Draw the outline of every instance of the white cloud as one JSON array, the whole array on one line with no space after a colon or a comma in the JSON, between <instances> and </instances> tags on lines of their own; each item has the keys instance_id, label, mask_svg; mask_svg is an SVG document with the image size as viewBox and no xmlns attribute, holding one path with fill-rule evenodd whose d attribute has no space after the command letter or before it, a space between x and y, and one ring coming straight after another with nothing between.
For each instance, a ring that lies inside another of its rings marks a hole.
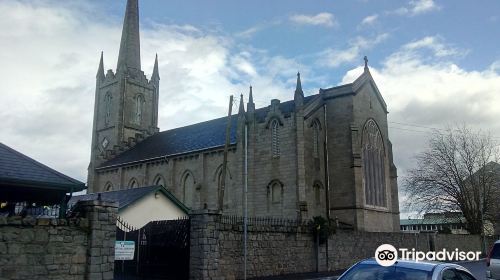
<instances>
[{"instance_id":1,"label":"white cloud","mask_svg":"<svg viewBox=\"0 0 500 280\"><path fill-rule=\"evenodd\" d=\"M377 21L379 16L377 15L379 14L375 14L368 16L364 18L361 22L361 25L364 26L369 26L375 24Z\"/></svg>"},{"instance_id":2,"label":"white cloud","mask_svg":"<svg viewBox=\"0 0 500 280\"><path fill-rule=\"evenodd\" d=\"M437 5L436 4L433 0L412 0L407 7L403 7L399 8L394 11L390 12L391 13L401 15L406 15L413 16L422 14L434 11L441 9L441 7Z\"/></svg>"},{"instance_id":3,"label":"white cloud","mask_svg":"<svg viewBox=\"0 0 500 280\"><path fill-rule=\"evenodd\" d=\"M458 49L450 46L444 43L442 38L435 36L428 36L423 38L409 43L402 47L407 50L412 51L420 49L427 49L431 50L436 57L455 56L463 56L467 54L467 51Z\"/></svg>"},{"instance_id":4,"label":"white cloud","mask_svg":"<svg viewBox=\"0 0 500 280\"><path fill-rule=\"evenodd\" d=\"M312 25L329 27L333 27L338 25L338 23L335 18L333 14L325 12L321 13L319 13L315 15L305 15L301 14L293 15L289 18L291 22L301 25Z\"/></svg>"},{"instance_id":5,"label":"white cloud","mask_svg":"<svg viewBox=\"0 0 500 280\"><path fill-rule=\"evenodd\" d=\"M361 59L362 56L361 51L368 50L384 41L389 37L389 33L384 33L380 34L373 38L364 38L359 36L349 42L349 47L345 49L328 49L322 52L318 61L318 64L329 67L337 67L343 64L351 62L355 60Z\"/></svg>"},{"instance_id":6,"label":"white cloud","mask_svg":"<svg viewBox=\"0 0 500 280\"><path fill-rule=\"evenodd\" d=\"M90 142L96 74L100 51L104 50L105 69L115 69L121 32L121 18L113 18L97 13L95 7L78 6L58 1L48 1L29 3L22 1L0 1L0 42L0 53L2 84L0 115L2 122L2 134L0 141L70 176L85 181L90 154ZM291 99L293 94L295 71L304 69L307 74L308 69L292 59L268 56L266 52L257 50L243 50L227 37L191 26L153 24L141 28L142 67L147 76L151 74L155 53L159 53L160 87L159 126L163 130L226 115L228 95L247 94L249 84L254 85L254 96L258 106L268 105L270 98Z\"/></svg>"},{"instance_id":7,"label":"white cloud","mask_svg":"<svg viewBox=\"0 0 500 280\"><path fill-rule=\"evenodd\" d=\"M385 58L381 68L369 68L387 104L389 112L389 131L394 151L395 160L401 176L414 165L414 155L425 147L430 128L444 128L449 125L465 123L472 127L491 131L493 136L500 140L500 107L496 104L500 104L500 73L498 69L499 61L494 62L491 66L479 71L470 71L462 68L451 60L452 57L440 58L438 50L429 61L424 55L407 46L419 45L412 42L403 46L396 52ZM360 67L347 72L341 83L352 82L364 69Z\"/></svg>"},{"instance_id":8,"label":"white cloud","mask_svg":"<svg viewBox=\"0 0 500 280\"><path fill-rule=\"evenodd\" d=\"M380 68L369 68L388 106L389 134L393 145L394 159L397 167L400 187L407 170L414 167L415 162L414 156L426 147L429 134L433 128L443 129L450 125L466 124L473 128L491 132L493 137L500 142L500 94L500 61L493 62L489 67L479 71L467 70L453 62L455 51L448 50L442 39L436 44L436 38L432 39L426 37L404 45L397 51L385 58ZM341 84L352 82L362 73L364 67L359 67L348 72L344 77ZM422 48L432 50L430 54L426 53ZM404 194L399 195L404 199Z\"/></svg>"},{"instance_id":9,"label":"white cloud","mask_svg":"<svg viewBox=\"0 0 500 280\"><path fill-rule=\"evenodd\" d=\"M268 21L264 21L257 24L256 25L235 34L236 37L241 38L247 39L252 37L257 33L274 26L282 24L282 20L278 19L273 19L275 20Z\"/></svg>"}]
</instances>

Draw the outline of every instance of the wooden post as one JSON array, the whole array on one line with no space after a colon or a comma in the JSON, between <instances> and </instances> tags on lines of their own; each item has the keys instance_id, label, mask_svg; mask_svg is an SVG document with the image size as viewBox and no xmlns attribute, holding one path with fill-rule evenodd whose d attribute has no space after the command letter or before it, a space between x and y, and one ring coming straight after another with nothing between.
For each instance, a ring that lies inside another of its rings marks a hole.
<instances>
[{"instance_id":1,"label":"wooden post","mask_svg":"<svg viewBox=\"0 0 500 280\"><path fill-rule=\"evenodd\" d=\"M224 195L225 186L227 169L227 164L228 148L230 140L231 119L232 111L233 99L233 95L231 95L230 98L229 103L228 116L227 120L225 144L224 148L223 163L221 173L222 171L221 182L218 192L219 191L218 207L219 213L222 213L223 209Z\"/></svg>"}]
</instances>

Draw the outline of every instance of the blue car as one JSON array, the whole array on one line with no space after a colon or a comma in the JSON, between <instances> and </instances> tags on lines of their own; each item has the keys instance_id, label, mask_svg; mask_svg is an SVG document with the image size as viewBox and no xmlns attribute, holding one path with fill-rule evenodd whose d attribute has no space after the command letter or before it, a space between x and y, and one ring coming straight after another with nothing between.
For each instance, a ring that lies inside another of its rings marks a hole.
<instances>
[{"instance_id":1,"label":"blue car","mask_svg":"<svg viewBox=\"0 0 500 280\"><path fill-rule=\"evenodd\" d=\"M398 260L394 265L386 267L379 265L374 258L359 262L351 267L340 276L337 280L478 280L467 269L457 264L433 262L419 262Z\"/></svg>"}]
</instances>

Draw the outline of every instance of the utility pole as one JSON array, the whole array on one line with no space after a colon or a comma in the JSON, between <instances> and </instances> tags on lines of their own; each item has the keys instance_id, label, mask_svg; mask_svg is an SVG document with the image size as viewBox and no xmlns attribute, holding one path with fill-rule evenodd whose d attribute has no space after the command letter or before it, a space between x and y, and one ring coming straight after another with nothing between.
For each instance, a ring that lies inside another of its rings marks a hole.
<instances>
[{"instance_id":1,"label":"utility pole","mask_svg":"<svg viewBox=\"0 0 500 280\"><path fill-rule=\"evenodd\" d=\"M223 210L224 194L226 178L227 168L227 164L228 148L230 140L231 119L233 102L233 95L230 95L228 114L227 120L225 143L224 150L223 159L221 182L218 192L219 192L219 195L218 208L220 214Z\"/></svg>"},{"instance_id":2,"label":"utility pole","mask_svg":"<svg viewBox=\"0 0 500 280\"><path fill-rule=\"evenodd\" d=\"M247 200L248 194L248 122L245 122L245 152L244 175L244 182L245 180L244 187L244 242L244 279L246 280L247 278L247 254L248 222L248 198Z\"/></svg>"}]
</instances>

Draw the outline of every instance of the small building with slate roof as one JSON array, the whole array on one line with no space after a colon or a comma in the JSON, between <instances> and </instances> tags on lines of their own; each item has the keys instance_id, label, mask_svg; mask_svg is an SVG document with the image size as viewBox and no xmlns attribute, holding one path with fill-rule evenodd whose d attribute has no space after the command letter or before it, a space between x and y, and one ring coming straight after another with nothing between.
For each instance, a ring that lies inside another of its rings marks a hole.
<instances>
[{"instance_id":1,"label":"small building with slate roof","mask_svg":"<svg viewBox=\"0 0 500 280\"><path fill-rule=\"evenodd\" d=\"M86 187L84 183L63 174L1 143L0 144L0 202L8 202L12 205L13 203L24 202L28 204L36 203L38 205L55 205L65 202L66 194L84 190Z\"/></svg>"},{"instance_id":2,"label":"small building with slate roof","mask_svg":"<svg viewBox=\"0 0 500 280\"><path fill-rule=\"evenodd\" d=\"M423 218L409 219L401 219L400 224L400 228L402 232L412 233L427 232L439 232L457 234L469 234L466 228L466 221L461 212L444 212L440 213L426 213Z\"/></svg>"},{"instance_id":3,"label":"small building with slate roof","mask_svg":"<svg viewBox=\"0 0 500 280\"><path fill-rule=\"evenodd\" d=\"M169 220L184 218L188 216L189 209L172 194L161 186L148 186L129 189L82 195L72 197L68 204L70 208L79 201L98 200L118 202L118 215L130 225L136 228L141 228L150 221Z\"/></svg>"},{"instance_id":4,"label":"small building with slate roof","mask_svg":"<svg viewBox=\"0 0 500 280\"><path fill-rule=\"evenodd\" d=\"M294 92L290 92L290 100L283 102L274 98L267 107L256 108L252 97L259 94L250 87L246 107L241 95L237 114L160 132L158 125L158 106L160 79L157 55L149 80L141 68L139 33L139 13L137 0L128 0L116 70L104 70L104 61L102 53L97 72L91 155L88 173L89 192L106 192L152 185L162 185L187 206L192 209L222 210L225 214L239 215L243 213L243 193L245 182L248 182L248 215L253 216L268 216L307 220L319 215L336 220L361 231L399 231L399 211L397 171L393 161L387 118L387 106L370 72L366 58L363 72L354 82L318 90L318 94L304 95L301 78L298 73ZM228 123L230 128L227 168L223 169L224 148ZM225 176L225 189L222 200L217 197ZM248 181L245 176L246 163L248 167Z\"/></svg>"}]
</instances>

